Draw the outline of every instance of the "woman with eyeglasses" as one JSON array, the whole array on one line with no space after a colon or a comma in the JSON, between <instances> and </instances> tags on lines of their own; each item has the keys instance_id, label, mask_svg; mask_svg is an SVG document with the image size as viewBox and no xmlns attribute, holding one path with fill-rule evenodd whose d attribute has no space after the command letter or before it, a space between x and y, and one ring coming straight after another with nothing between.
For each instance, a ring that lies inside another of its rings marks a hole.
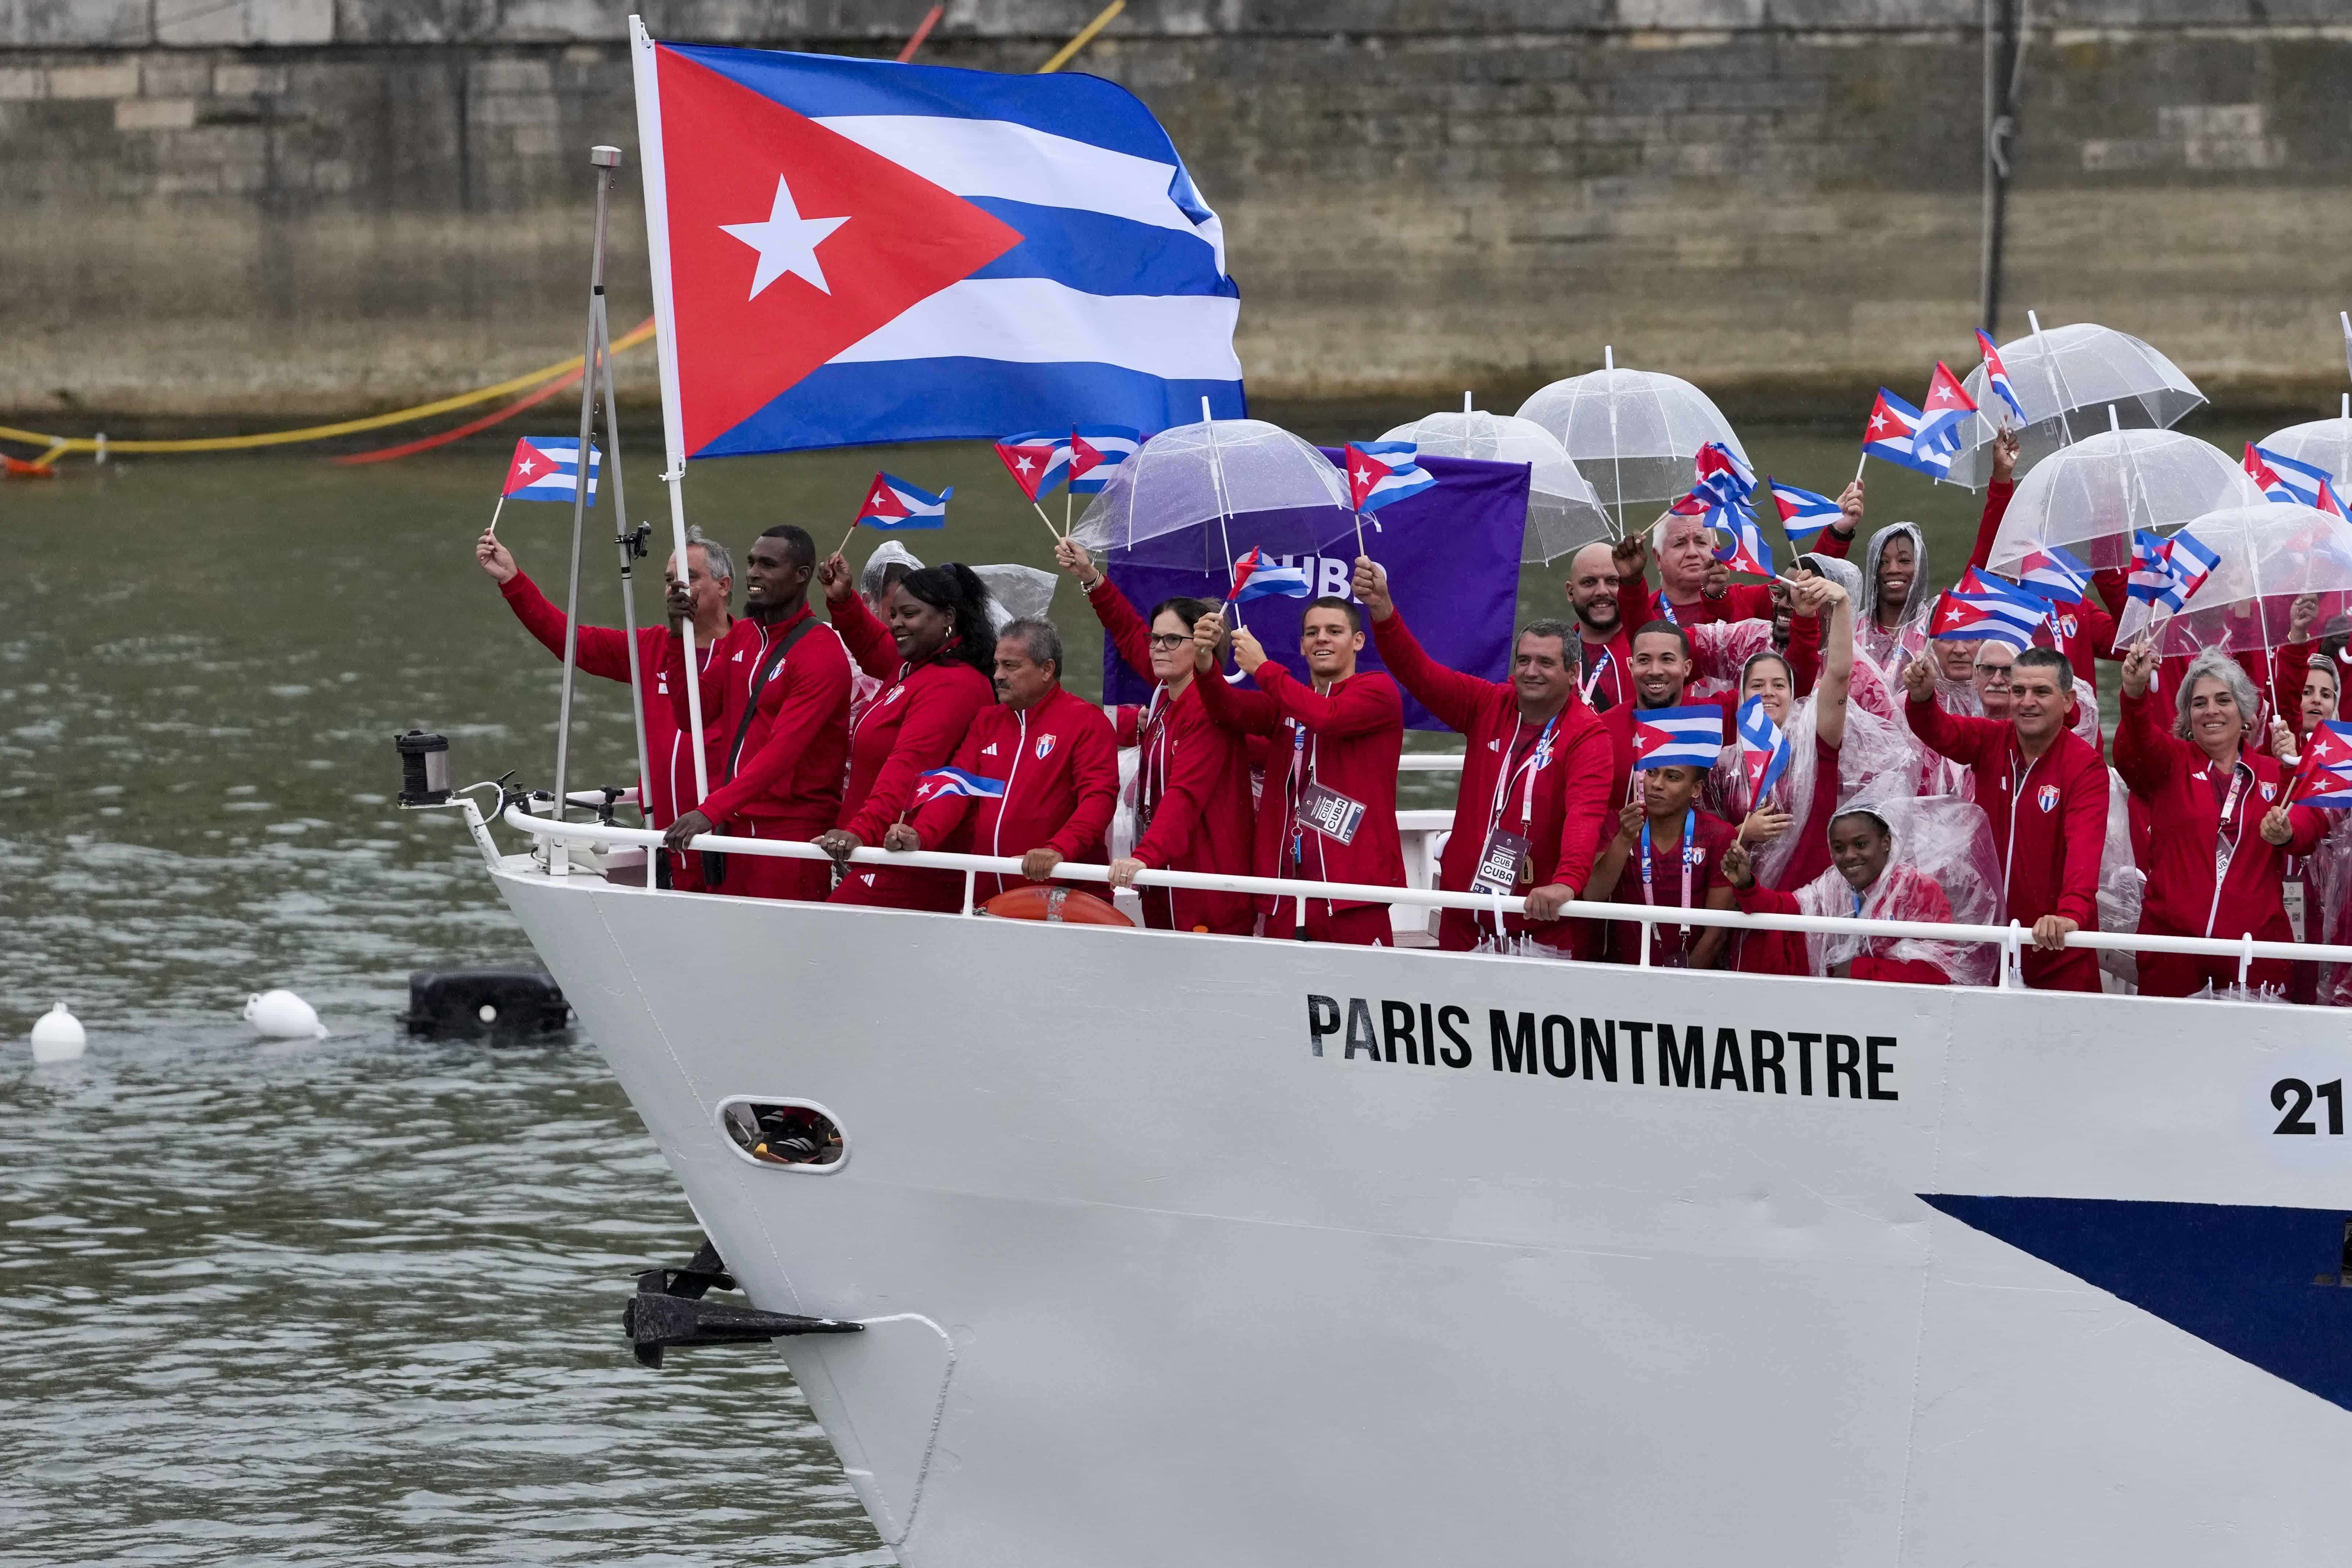
<instances>
[{"instance_id":1,"label":"woman with eyeglasses","mask_svg":"<svg viewBox=\"0 0 2352 1568\"><path fill-rule=\"evenodd\" d=\"M1144 617L1097 566L1083 546L1066 539L1056 548L1056 562L1078 581L1112 645L1131 669L1155 684L1146 704L1121 706L1117 718L1119 744L1139 748L1138 770L1131 787L1138 838L1132 851L1111 865L1112 887L1129 887L1145 868L1237 876L1251 874L1255 816L1246 742L1212 719L1194 684L1194 626L1203 618L1221 616L1221 606L1191 596L1164 599ZM1250 936L1256 926L1253 901L1247 894L1146 888L1139 892L1147 927Z\"/></svg>"}]
</instances>

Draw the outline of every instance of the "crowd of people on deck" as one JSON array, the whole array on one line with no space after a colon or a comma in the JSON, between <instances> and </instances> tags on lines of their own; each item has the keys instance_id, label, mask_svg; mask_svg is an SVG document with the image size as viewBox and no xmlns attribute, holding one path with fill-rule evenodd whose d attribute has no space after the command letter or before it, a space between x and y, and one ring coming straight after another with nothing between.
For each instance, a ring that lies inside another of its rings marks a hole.
<instances>
[{"instance_id":1,"label":"crowd of people on deck","mask_svg":"<svg viewBox=\"0 0 2352 1568\"><path fill-rule=\"evenodd\" d=\"M978 900L1047 879L1062 860L1109 865L1112 887L1135 889L1150 928L1378 946L1397 941L1389 902L1337 896L1273 897L1137 884L1145 871L1244 874L1368 890L1407 884L1396 805L1407 696L1465 740L1458 796L1434 885L1498 900L1496 910L1444 909L1428 936L1443 948L1878 981L1986 985L1997 979L1998 945L1937 937L1937 925L2022 926L2021 984L2038 988L2352 1003L2352 966L2084 949L2069 933L2101 930L2225 940L2344 942L2352 841L2342 814L2287 803L2287 784L2315 725L2338 716L2344 650L2315 639L2318 606L2298 603L2292 640L2274 653L2168 655L2116 641L2125 575L2107 572L2023 647L1936 637L1927 540L1907 521L1864 532L1864 487L1857 480L1808 553L1771 584L1730 584L1703 520L1669 513L1643 535L1585 546L1565 563L1565 616L1525 624L1499 683L1432 658L1397 609L1382 566L1359 557L1349 592L1306 605L1294 674L1218 603L1176 596L1139 610L1076 542L1056 547L1118 658L1151 687L1148 701L1107 710L1065 689L1063 637L1048 619L1004 617L967 565L925 566L890 544L859 574L790 524L765 530L742 562L742 616L729 613L738 569L726 547L698 533L668 571L667 625L637 631L649 768L642 799L673 889L950 912L962 907L963 875L851 858L861 847L1019 858L1021 874L979 878ZM1638 739L1643 711L1698 706L1723 715L1717 765L1646 765ZM561 658L567 622L489 532L477 556L528 630ZM1668 910L1701 908L1901 922L1899 931L1830 936L1676 922ZM1755 798L1737 721L1751 698L1789 742L1786 769ZM1981 570L2014 489L2015 439L2000 442L1971 564ZM828 859L689 851L703 833L817 843ZM576 658L587 674L629 679L625 633L583 626ZM690 623L709 791L697 805L684 627ZM1653 923L1578 917L1580 901L1657 909ZM2121 719L2103 731L2098 683L2112 679Z\"/></svg>"}]
</instances>

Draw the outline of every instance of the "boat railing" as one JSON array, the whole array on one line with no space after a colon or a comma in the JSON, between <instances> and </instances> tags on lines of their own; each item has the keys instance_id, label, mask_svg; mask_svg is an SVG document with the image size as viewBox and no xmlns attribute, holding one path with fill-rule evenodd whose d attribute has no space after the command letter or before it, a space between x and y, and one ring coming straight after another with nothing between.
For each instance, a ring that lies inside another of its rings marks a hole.
<instances>
[{"instance_id":1,"label":"boat railing","mask_svg":"<svg viewBox=\"0 0 2352 1568\"><path fill-rule=\"evenodd\" d=\"M2031 931L2016 922L1995 926L1674 908L1669 917L1654 906L1576 901L1562 911L1567 918L1636 924L1642 928L1639 965L1651 966L1651 928L1656 924L1987 943L2002 949L1999 984L2017 985L2017 958L2032 940ZM1524 899L1418 888L1148 869L1136 876L1134 885L1284 898L1406 905L1496 915L1524 915ZM2082 930L2065 935L2065 947L2095 951L2184 954L2237 959L2241 984L2255 960L2352 963L2352 946L2234 939L2211 939ZM514 805L503 813L504 824L558 849L548 857L551 872L569 874L563 847L613 845L642 847L650 855L664 840L659 831L594 822L556 821ZM1024 877L1022 858L925 851L896 852L868 847L852 853L850 863L961 873L963 880L962 914L975 913L975 881L980 875ZM805 859L831 858L814 843L702 834L688 842L697 851ZM1108 883L1108 867L1064 861L1053 869L1055 881ZM473 802L459 798L478 840L498 864Z\"/></svg>"}]
</instances>

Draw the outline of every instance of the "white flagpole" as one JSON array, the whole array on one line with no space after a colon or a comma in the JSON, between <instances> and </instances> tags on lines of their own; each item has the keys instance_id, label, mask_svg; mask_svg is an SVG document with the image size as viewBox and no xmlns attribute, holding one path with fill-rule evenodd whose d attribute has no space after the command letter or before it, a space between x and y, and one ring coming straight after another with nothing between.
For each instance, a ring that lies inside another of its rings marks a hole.
<instances>
[{"instance_id":1,"label":"white flagpole","mask_svg":"<svg viewBox=\"0 0 2352 1568\"><path fill-rule=\"evenodd\" d=\"M1233 562L1227 521L1230 505L1225 488L1214 430L1214 422L1209 396L1203 394L1201 400L1202 416L1212 462L1213 484L1219 509L1218 522L1226 572L1230 574ZM1233 606L1235 626L1243 625L1239 605L1236 601Z\"/></svg>"},{"instance_id":2,"label":"white flagpole","mask_svg":"<svg viewBox=\"0 0 2352 1568\"><path fill-rule=\"evenodd\" d=\"M1619 430L1613 374L1613 345L1604 344L1604 370L1612 374L1606 394L1612 436L1612 460L1618 540L1625 537L1624 507L1622 493L1622 468L1619 453Z\"/></svg>"},{"instance_id":3,"label":"white flagpole","mask_svg":"<svg viewBox=\"0 0 2352 1568\"><path fill-rule=\"evenodd\" d=\"M503 492L498 499L487 532L495 539L495 530L500 516L505 497Z\"/></svg>"},{"instance_id":4,"label":"white flagpole","mask_svg":"<svg viewBox=\"0 0 2352 1568\"><path fill-rule=\"evenodd\" d=\"M688 554L682 494L685 458L675 331L675 309L668 260L666 171L661 113L654 46L639 16L630 16L630 30L645 205L657 334L656 342L667 462L663 477L668 490L674 552L682 571L688 567ZM690 615L681 624L691 749L697 805L709 793L693 623Z\"/></svg>"},{"instance_id":5,"label":"white flagpole","mask_svg":"<svg viewBox=\"0 0 2352 1568\"><path fill-rule=\"evenodd\" d=\"M592 153L597 183L592 258L592 290L583 355L583 385L575 462L575 497L566 605L566 626L554 784L554 817L561 823L568 815L568 746L575 680L579 619L579 595L585 513L590 481L593 420L597 384L593 363L599 347L595 302L602 293L605 237L613 166L601 158L602 148ZM568 852L561 839L549 844L549 870L554 876L568 875Z\"/></svg>"},{"instance_id":6,"label":"white flagpole","mask_svg":"<svg viewBox=\"0 0 2352 1568\"><path fill-rule=\"evenodd\" d=\"M623 472L622 439L611 364L612 353L607 298L600 281L592 299L596 342L594 360L604 407L604 428L614 463L610 479L616 550L618 553L633 720L639 768L639 809L641 819L650 824L651 797L650 751L645 716L645 689L634 604L634 562L640 550L639 532L629 526ZM601 146L592 150L592 161L599 166L600 178L609 178L609 170L618 167L622 154L617 147ZM644 881L649 889L657 887L661 850L647 851ZM681 558L681 578L690 582L690 563Z\"/></svg>"}]
</instances>

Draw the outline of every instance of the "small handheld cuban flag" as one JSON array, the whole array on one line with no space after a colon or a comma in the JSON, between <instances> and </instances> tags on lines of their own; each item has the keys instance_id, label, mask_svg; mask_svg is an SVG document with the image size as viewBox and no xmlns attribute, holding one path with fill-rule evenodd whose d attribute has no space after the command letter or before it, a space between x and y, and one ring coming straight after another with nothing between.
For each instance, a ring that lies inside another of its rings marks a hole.
<instances>
[{"instance_id":1,"label":"small handheld cuban flag","mask_svg":"<svg viewBox=\"0 0 2352 1568\"><path fill-rule=\"evenodd\" d=\"M1349 443L1346 449L1347 477L1351 507L1357 512L1370 512L1433 487L1437 479L1417 467L1415 446L1410 442L1380 441L1366 443Z\"/></svg>"},{"instance_id":2,"label":"small handheld cuban flag","mask_svg":"<svg viewBox=\"0 0 2352 1568\"><path fill-rule=\"evenodd\" d=\"M1916 437L1927 418L1920 410L1882 386L1866 426L1863 446L1864 453L1942 479L1949 473L1949 458L1929 449L1923 451L1915 448Z\"/></svg>"},{"instance_id":3,"label":"small handheld cuban flag","mask_svg":"<svg viewBox=\"0 0 2352 1568\"><path fill-rule=\"evenodd\" d=\"M2248 443L2243 468L2262 486L2265 498L2273 502L2294 502L2326 509L2321 498L2330 490L2333 475L2326 469Z\"/></svg>"},{"instance_id":4,"label":"small handheld cuban flag","mask_svg":"<svg viewBox=\"0 0 2352 1568\"><path fill-rule=\"evenodd\" d=\"M1718 706L1704 704L1635 711L1633 721L1636 772L1668 766L1687 766L1707 771L1717 762L1723 741L1723 711Z\"/></svg>"},{"instance_id":5,"label":"small handheld cuban flag","mask_svg":"<svg viewBox=\"0 0 2352 1568\"><path fill-rule=\"evenodd\" d=\"M2282 805L2298 804L2327 809L2352 808L2352 723L2337 721L2322 721L2313 731Z\"/></svg>"},{"instance_id":6,"label":"small handheld cuban flag","mask_svg":"<svg viewBox=\"0 0 2352 1568\"><path fill-rule=\"evenodd\" d=\"M2127 583L2128 597L2148 603L2161 609L2176 611L2181 607L2181 600L2167 561L2168 544L2163 539L2143 529L2135 532L2130 574Z\"/></svg>"},{"instance_id":7,"label":"small handheld cuban flag","mask_svg":"<svg viewBox=\"0 0 2352 1568\"><path fill-rule=\"evenodd\" d=\"M952 487L936 496L887 473L877 473L854 526L864 525L880 531L907 531L944 528L946 506L952 494Z\"/></svg>"},{"instance_id":8,"label":"small handheld cuban flag","mask_svg":"<svg viewBox=\"0 0 2352 1568\"><path fill-rule=\"evenodd\" d=\"M2179 601L2184 605L2206 581L2220 563L2219 554L2195 534L2192 528L2184 528L2174 534L2165 545L2165 564L2175 584Z\"/></svg>"},{"instance_id":9,"label":"small handheld cuban flag","mask_svg":"<svg viewBox=\"0 0 2352 1568\"><path fill-rule=\"evenodd\" d=\"M1002 798L1006 793L1007 783L953 767L943 767L919 774L917 799L923 800L956 796L978 798Z\"/></svg>"},{"instance_id":10,"label":"small handheld cuban flag","mask_svg":"<svg viewBox=\"0 0 2352 1568\"><path fill-rule=\"evenodd\" d=\"M2058 546L2035 546L2020 563L2020 587L2054 604L2081 605L2092 575L2086 563Z\"/></svg>"},{"instance_id":11,"label":"small handheld cuban flag","mask_svg":"<svg viewBox=\"0 0 2352 1568\"><path fill-rule=\"evenodd\" d=\"M1717 560L1728 565L1731 570L1770 578L1776 574L1772 552L1751 510L1743 504L1723 506L1708 512L1708 525L1725 530L1728 542L1714 552Z\"/></svg>"},{"instance_id":12,"label":"small handheld cuban flag","mask_svg":"<svg viewBox=\"0 0 2352 1568\"><path fill-rule=\"evenodd\" d=\"M1784 532L1793 549L1801 552L1810 547L1823 528L1838 521L1843 514L1839 503L1832 498L1767 479L1771 501Z\"/></svg>"},{"instance_id":13,"label":"small handheld cuban flag","mask_svg":"<svg viewBox=\"0 0 2352 1568\"><path fill-rule=\"evenodd\" d=\"M1031 502L1050 492L1073 473L1074 449L1068 440L1051 432L1038 431L1008 436L995 443L995 453Z\"/></svg>"},{"instance_id":14,"label":"small handheld cuban flag","mask_svg":"<svg viewBox=\"0 0 2352 1568\"><path fill-rule=\"evenodd\" d=\"M1788 768L1792 752L1786 732L1769 716L1760 697L1750 697L1741 704L1738 716L1738 727L1743 763L1752 803L1761 803Z\"/></svg>"},{"instance_id":15,"label":"small handheld cuban flag","mask_svg":"<svg viewBox=\"0 0 2352 1568\"><path fill-rule=\"evenodd\" d=\"M1754 472L1735 454L1719 443L1705 444L1695 457L1696 481L1693 489L1668 508L1678 515L1696 516L1744 506L1754 490Z\"/></svg>"},{"instance_id":16,"label":"small handheld cuban flag","mask_svg":"<svg viewBox=\"0 0 2352 1568\"><path fill-rule=\"evenodd\" d=\"M1234 562L1234 582L1225 602L1244 603L1273 596L1308 598L1314 595L1307 569L1303 565L1287 565L1267 558L1260 549L1254 548Z\"/></svg>"},{"instance_id":17,"label":"small handheld cuban flag","mask_svg":"<svg viewBox=\"0 0 2352 1568\"><path fill-rule=\"evenodd\" d=\"M1939 360L1923 408L1923 421L1914 438L1915 452L1934 452L1948 470L1949 461L1962 445L1962 429L1979 413L1978 406L1948 367Z\"/></svg>"},{"instance_id":18,"label":"small handheld cuban flag","mask_svg":"<svg viewBox=\"0 0 2352 1568\"><path fill-rule=\"evenodd\" d=\"M2026 416L1998 350L1991 339L1982 329L1979 329L1977 334L1980 346L1988 384L1998 397L2015 416L2020 426L2027 423Z\"/></svg>"},{"instance_id":19,"label":"small handheld cuban flag","mask_svg":"<svg viewBox=\"0 0 2352 1568\"><path fill-rule=\"evenodd\" d=\"M550 438L519 438L500 500L571 502L575 500L579 444L575 437ZM601 466L601 452L591 443L586 500L594 501Z\"/></svg>"},{"instance_id":20,"label":"small handheld cuban flag","mask_svg":"<svg viewBox=\"0 0 2352 1568\"><path fill-rule=\"evenodd\" d=\"M1107 487L1117 468L1134 455L1143 442L1140 433L1134 428L1113 425L1077 426L1071 435L1069 489L1074 493L1095 493Z\"/></svg>"},{"instance_id":21,"label":"small handheld cuban flag","mask_svg":"<svg viewBox=\"0 0 2352 1568\"><path fill-rule=\"evenodd\" d=\"M1983 578L1971 567L1953 590L1942 595L1936 608L1930 636L1940 640L1999 640L2021 651L2032 646L2035 632L2048 620L2050 603L1994 579Z\"/></svg>"}]
</instances>

